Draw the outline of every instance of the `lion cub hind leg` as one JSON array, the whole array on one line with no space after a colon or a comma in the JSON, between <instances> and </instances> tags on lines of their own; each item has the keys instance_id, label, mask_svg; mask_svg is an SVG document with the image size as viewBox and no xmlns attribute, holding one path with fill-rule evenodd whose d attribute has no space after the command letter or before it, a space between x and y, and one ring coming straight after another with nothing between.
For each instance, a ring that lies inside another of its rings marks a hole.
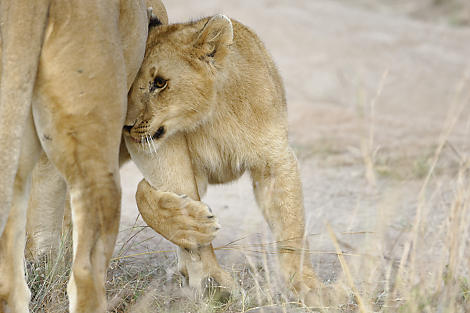
<instances>
[{"instance_id":1,"label":"lion cub hind leg","mask_svg":"<svg viewBox=\"0 0 470 313\"><path fill-rule=\"evenodd\" d=\"M310 301L311 295L315 295L322 286L315 273L311 264L309 254L305 252L309 248L308 243L304 235L305 227L302 188L296 161L294 154L287 148L285 152L279 153L278 157L272 158L267 163L251 169L251 174L253 181L253 186L256 200L275 237L278 242L279 258L283 278L308 305L319 305L316 300Z\"/></svg>"},{"instance_id":2,"label":"lion cub hind leg","mask_svg":"<svg viewBox=\"0 0 470 313\"><path fill-rule=\"evenodd\" d=\"M230 293L236 289L236 284L230 274L229 274L221 268L216 258L212 244L202 247L197 250L181 249L178 250L178 270L187 277L189 281L189 286L196 289L200 289L202 281L207 277L212 277L224 291Z\"/></svg>"},{"instance_id":3,"label":"lion cub hind leg","mask_svg":"<svg viewBox=\"0 0 470 313\"><path fill-rule=\"evenodd\" d=\"M174 193L161 191L154 189L145 179L139 183L136 195L137 204L140 212L145 222L157 232L168 240L183 248L194 250L202 246L210 244L215 237L220 227L215 216L213 215L208 206L202 202L193 200L185 195L178 195Z\"/></svg>"}]
</instances>

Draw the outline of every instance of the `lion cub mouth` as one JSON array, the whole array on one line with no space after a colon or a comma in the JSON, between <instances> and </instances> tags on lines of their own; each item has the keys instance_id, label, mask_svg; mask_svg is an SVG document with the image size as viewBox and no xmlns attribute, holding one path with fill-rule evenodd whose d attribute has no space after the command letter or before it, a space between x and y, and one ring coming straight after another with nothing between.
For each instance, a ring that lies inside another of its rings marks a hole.
<instances>
[{"instance_id":1,"label":"lion cub mouth","mask_svg":"<svg viewBox=\"0 0 470 313\"><path fill-rule=\"evenodd\" d=\"M132 131L133 130L135 125L124 125L123 130L124 134L129 136L134 142L139 143L143 143L147 140L150 139L150 136L133 136ZM153 140L157 140L163 137L166 132L166 130L164 126L162 126L158 128L158 129L151 138Z\"/></svg>"}]
</instances>

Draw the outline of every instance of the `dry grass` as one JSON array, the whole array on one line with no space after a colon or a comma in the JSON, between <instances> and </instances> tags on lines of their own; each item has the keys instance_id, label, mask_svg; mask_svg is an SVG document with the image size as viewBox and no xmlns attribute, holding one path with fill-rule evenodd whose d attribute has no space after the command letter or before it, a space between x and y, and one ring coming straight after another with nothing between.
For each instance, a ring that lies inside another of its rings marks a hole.
<instances>
[{"instance_id":1,"label":"dry grass","mask_svg":"<svg viewBox=\"0 0 470 313\"><path fill-rule=\"evenodd\" d=\"M32 295L30 306L31 312L64 312L64 308L68 307L68 302L66 294L66 287L70 274L71 253L69 235L64 235L57 253L55 256L45 256L35 262L27 262L26 271L28 283L30 287Z\"/></svg>"},{"instance_id":2,"label":"dry grass","mask_svg":"<svg viewBox=\"0 0 470 313\"><path fill-rule=\"evenodd\" d=\"M332 287L349 292L349 299L339 298L333 306L323 308L325 312L442 312L450 313L470 311L470 279L468 275L469 259L467 241L470 222L470 159L463 157L459 171L450 179L446 179L444 189L433 173L446 139L447 128L443 134L431 165L416 200L416 214L413 222L403 228L401 236L396 236L393 243L389 242L388 228L394 208L390 201L379 210L384 212L377 221L376 228L371 232L363 232L352 234L365 237L360 249L353 248L336 236L347 237L352 233L341 233L328 226L331 242L331 251L305 251L310 256L336 253L345 275L338 275ZM112 261L108 276L107 286L110 312L311 312L315 310L304 307L297 301L296 297L282 286L276 273L274 242L246 243L242 238L218 249L245 255L246 262L232 265L231 272L241 286L231 297L224 298L214 285L208 280L205 295L196 294L186 286L185 278L176 272L176 256L170 251L157 251L140 256L118 257ZM33 292L31 307L33 312L66 312L65 288L69 270L70 254L65 243L60 250L58 258L37 264L30 264L28 268L28 280ZM445 202L441 202L443 215L436 221L432 209L435 205L437 193L446 194ZM119 251L126 251L133 242L128 239ZM130 238L141 229L136 227ZM309 234L316 237L321 234Z\"/></svg>"},{"instance_id":3,"label":"dry grass","mask_svg":"<svg viewBox=\"0 0 470 313\"><path fill-rule=\"evenodd\" d=\"M450 146L448 139L455 127L461 111L469 100L461 87L450 109L441 137L436 140L434 151L428 158L420 176L413 177L421 186L410 209L415 213L412 219L403 219L401 225L395 224L402 204L393 193L383 192L378 186L401 179L377 175L378 168L373 130L374 119L364 119L368 123L362 160L365 179L378 201L378 213L371 229L352 232L327 226L330 242L329 249L325 251L309 250L304 251L306 257L313 259L316 266L323 273L331 271L328 264L317 263L324 255L335 255L343 273L333 275L334 281L328 283L338 296L329 307L323 307L323 312L404 312L408 313L429 312L462 313L470 311L470 288L468 238L468 230L470 223L470 158L456 147L452 147L460 166L442 176L438 171L443 151ZM292 293L280 282L276 260L276 242L270 242L267 235L262 241L253 243L243 237L216 249L242 256L242 261L234 264L225 264L239 283L239 289L229 296L219 290L213 281L207 280L204 295L197 294L186 286L186 279L176 272L176 256L174 251L143 251L137 254L131 252L139 242L135 239L143 227L134 225L127 239L116 251L116 257L112 260L108 274L107 287L110 312L306 312L316 312L312 309L304 307ZM67 312L66 285L69 274L70 250L65 237L56 258L46 258L40 262L28 265L28 281L33 293L31 307L32 312ZM361 237L360 245L347 241L352 236ZM324 234L307 234L312 238Z\"/></svg>"}]
</instances>

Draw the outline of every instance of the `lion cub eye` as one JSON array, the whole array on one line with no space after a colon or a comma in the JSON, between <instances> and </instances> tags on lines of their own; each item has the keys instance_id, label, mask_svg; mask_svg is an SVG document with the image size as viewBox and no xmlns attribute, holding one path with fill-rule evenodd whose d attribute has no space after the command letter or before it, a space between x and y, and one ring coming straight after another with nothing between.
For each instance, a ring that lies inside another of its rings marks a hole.
<instances>
[{"instance_id":1,"label":"lion cub eye","mask_svg":"<svg viewBox=\"0 0 470 313\"><path fill-rule=\"evenodd\" d=\"M150 85L150 91L152 92L158 89L162 89L166 87L167 85L167 80L159 76L158 75Z\"/></svg>"}]
</instances>

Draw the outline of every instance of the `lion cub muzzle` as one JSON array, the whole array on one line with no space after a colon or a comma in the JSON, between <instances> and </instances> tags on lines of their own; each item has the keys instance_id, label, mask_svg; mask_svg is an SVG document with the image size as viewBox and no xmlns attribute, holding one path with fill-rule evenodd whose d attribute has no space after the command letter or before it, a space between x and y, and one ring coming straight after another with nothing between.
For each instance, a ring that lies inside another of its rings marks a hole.
<instances>
[{"instance_id":1,"label":"lion cub muzzle","mask_svg":"<svg viewBox=\"0 0 470 313\"><path fill-rule=\"evenodd\" d=\"M166 131L165 126L160 126L154 133L151 129L150 122L148 121L142 121L141 123L137 123L134 125L125 125L123 128L123 133L128 136L134 141L138 143L144 143L150 140L156 140L160 139L165 135Z\"/></svg>"}]
</instances>

